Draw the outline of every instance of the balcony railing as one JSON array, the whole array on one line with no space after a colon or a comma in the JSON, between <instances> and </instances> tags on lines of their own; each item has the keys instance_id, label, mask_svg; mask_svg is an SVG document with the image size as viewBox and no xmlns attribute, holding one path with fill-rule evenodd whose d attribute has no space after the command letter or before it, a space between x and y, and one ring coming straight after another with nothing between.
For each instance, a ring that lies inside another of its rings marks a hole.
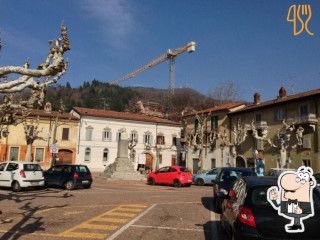
<instances>
[{"instance_id":1,"label":"balcony railing","mask_svg":"<svg viewBox=\"0 0 320 240\"><path fill-rule=\"evenodd\" d=\"M292 118L288 118L288 124L314 124L314 125L318 123L318 119L317 119L315 114L309 114L305 116L294 117Z\"/></svg>"}]
</instances>

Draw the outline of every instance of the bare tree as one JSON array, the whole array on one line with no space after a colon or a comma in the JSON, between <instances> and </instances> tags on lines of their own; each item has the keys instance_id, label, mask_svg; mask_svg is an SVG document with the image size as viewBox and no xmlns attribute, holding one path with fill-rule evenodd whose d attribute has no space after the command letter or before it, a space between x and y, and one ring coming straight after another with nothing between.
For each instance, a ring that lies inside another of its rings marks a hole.
<instances>
[{"instance_id":1,"label":"bare tree","mask_svg":"<svg viewBox=\"0 0 320 240\"><path fill-rule=\"evenodd\" d=\"M60 78L61 76L65 74L68 66L68 61L64 60L63 54L71 48L67 34L67 28L61 24L61 38L49 41L50 50L44 62L38 65L37 69L30 69L28 60L21 66L8 66L0 67L0 81L3 80L0 84L0 93L3 94L3 100L0 104L0 131L3 126L14 125L24 122L33 107L37 104L42 107L45 96L45 88L50 84L56 83ZM15 96L16 93L19 93L26 90L30 90L29 99L23 100ZM13 80L8 80L8 75L12 76ZM2 44L0 39L0 54L1 52Z\"/></svg>"},{"instance_id":2,"label":"bare tree","mask_svg":"<svg viewBox=\"0 0 320 240\"><path fill-rule=\"evenodd\" d=\"M230 81L226 81L217 86L215 88L213 91L209 91L208 96L211 98L215 99L215 104L217 105L221 105L228 102L237 101L241 99L241 96L240 87L234 83Z\"/></svg>"}]
</instances>

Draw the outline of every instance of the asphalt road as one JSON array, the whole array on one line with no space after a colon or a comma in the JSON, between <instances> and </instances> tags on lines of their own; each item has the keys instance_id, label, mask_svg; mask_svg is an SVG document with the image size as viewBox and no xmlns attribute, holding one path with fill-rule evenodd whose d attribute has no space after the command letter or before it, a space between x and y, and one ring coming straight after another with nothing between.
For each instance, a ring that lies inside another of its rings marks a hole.
<instances>
[{"instance_id":1,"label":"asphalt road","mask_svg":"<svg viewBox=\"0 0 320 240\"><path fill-rule=\"evenodd\" d=\"M3 212L0 216L0 240L19 239L33 240L82 239L92 240L96 239L121 240L142 240L147 239L160 240L169 239L182 240L195 239L200 240L205 239L224 240L225 236L220 229L220 216L213 211L212 200L212 186L196 186L177 188L169 186L151 186L142 181L111 181L99 179L95 179L91 189L80 189L69 191L63 189L51 188L39 190L30 189L15 193L8 189L0 189L0 208Z\"/></svg>"}]
</instances>

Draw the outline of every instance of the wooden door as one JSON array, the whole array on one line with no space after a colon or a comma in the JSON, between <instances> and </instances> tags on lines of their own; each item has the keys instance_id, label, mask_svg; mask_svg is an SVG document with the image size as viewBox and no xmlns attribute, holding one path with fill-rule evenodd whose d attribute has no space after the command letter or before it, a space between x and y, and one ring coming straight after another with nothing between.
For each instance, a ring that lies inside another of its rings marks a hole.
<instances>
[{"instance_id":1,"label":"wooden door","mask_svg":"<svg viewBox=\"0 0 320 240\"><path fill-rule=\"evenodd\" d=\"M145 166L148 166L151 171L153 171L153 158L151 154L147 153L146 154L146 162Z\"/></svg>"},{"instance_id":2,"label":"wooden door","mask_svg":"<svg viewBox=\"0 0 320 240\"><path fill-rule=\"evenodd\" d=\"M172 156L171 162L171 166L175 166L176 164L176 157L174 156Z\"/></svg>"},{"instance_id":3,"label":"wooden door","mask_svg":"<svg viewBox=\"0 0 320 240\"><path fill-rule=\"evenodd\" d=\"M59 150L59 153L57 155L57 156L59 159L60 160L56 161L56 164L72 164L73 155L72 151L65 149Z\"/></svg>"}]
</instances>

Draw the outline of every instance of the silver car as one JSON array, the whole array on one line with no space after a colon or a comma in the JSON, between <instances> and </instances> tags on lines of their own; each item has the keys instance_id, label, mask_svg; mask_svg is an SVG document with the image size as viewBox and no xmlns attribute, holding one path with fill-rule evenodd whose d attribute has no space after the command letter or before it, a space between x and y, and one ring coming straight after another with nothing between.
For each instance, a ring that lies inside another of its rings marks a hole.
<instances>
[{"instance_id":1,"label":"silver car","mask_svg":"<svg viewBox=\"0 0 320 240\"><path fill-rule=\"evenodd\" d=\"M201 186L208 184L211 185L213 184L212 181L213 180L215 179L221 168L212 168L212 169L204 173L198 174L193 177L193 181L196 185Z\"/></svg>"}]
</instances>

